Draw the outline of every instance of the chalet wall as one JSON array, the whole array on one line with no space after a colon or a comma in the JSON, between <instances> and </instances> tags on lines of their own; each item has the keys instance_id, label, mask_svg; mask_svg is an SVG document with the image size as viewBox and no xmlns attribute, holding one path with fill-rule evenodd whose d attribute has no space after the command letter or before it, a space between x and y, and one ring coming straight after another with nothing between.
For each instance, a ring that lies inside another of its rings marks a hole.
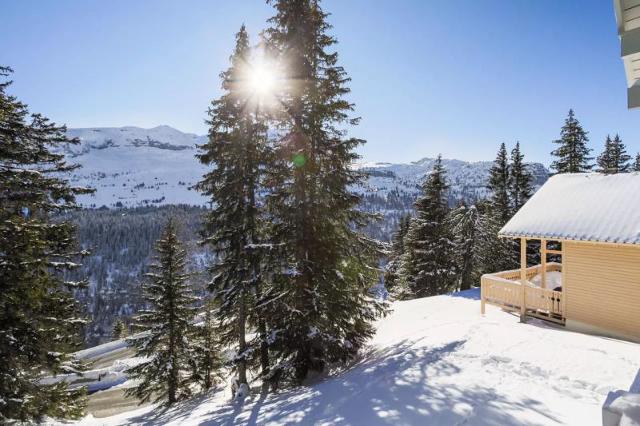
<instances>
[{"instance_id":1,"label":"chalet wall","mask_svg":"<svg viewBox=\"0 0 640 426\"><path fill-rule=\"evenodd\" d=\"M630 338L640 341L640 248L609 245L601 245L570 242L564 242L563 247L563 292L566 299L565 303L567 326L581 330Z\"/></svg>"}]
</instances>

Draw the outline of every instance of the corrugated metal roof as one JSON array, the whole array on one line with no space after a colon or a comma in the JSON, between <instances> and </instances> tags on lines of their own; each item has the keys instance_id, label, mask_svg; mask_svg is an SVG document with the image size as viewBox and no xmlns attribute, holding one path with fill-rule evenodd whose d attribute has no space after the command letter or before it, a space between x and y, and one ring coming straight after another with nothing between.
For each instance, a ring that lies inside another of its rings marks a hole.
<instances>
[{"instance_id":1,"label":"corrugated metal roof","mask_svg":"<svg viewBox=\"0 0 640 426\"><path fill-rule=\"evenodd\" d=\"M575 240L618 243L640 244L640 173L628 173L609 175L590 173L588 174L559 174L550 178L498 233L502 236Z\"/></svg>"}]
</instances>

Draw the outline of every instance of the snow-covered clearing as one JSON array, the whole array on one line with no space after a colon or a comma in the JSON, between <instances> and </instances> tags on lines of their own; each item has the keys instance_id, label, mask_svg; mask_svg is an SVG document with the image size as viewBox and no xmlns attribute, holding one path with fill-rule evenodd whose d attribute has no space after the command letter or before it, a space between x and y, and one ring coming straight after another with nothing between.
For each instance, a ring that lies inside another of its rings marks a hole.
<instances>
[{"instance_id":1,"label":"snow-covered clearing","mask_svg":"<svg viewBox=\"0 0 640 426\"><path fill-rule=\"evenodd\" d=\"M596 425L601 424L601 407L609 391L629 388L640 367L640 345L622 341L576 333L535 320L522 325L516 316L488 305L486 316L481 316L477 289L457 295L434 297L395 303L393 314L379 322L378 331L367 354L348 371L310 386L263 397L256 395L246 400L244 405L232 404L228 390L222 390L205 397L199 397L168 410L147 407L103 419L85 418L81 425L201 425L253 424L380 425Z\"/></svg>"}]
</instances>

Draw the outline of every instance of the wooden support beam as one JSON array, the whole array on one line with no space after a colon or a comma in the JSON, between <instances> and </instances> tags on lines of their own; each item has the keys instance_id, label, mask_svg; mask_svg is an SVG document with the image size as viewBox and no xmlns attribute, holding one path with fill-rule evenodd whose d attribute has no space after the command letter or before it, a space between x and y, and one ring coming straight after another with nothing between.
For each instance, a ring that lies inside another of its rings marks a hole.
<instances>
[{"instance_id":1,"label":"wooden support beam","mask_svg":"<svg viewBox=\"0 0 640 426\"><path fill-rule=\"evenodd\" d=\"M551 254L562 255L562 251L560 250L546 250L547 254Z\"/></svg>"},{"instance_id":2,"label":"wooden support beam","mask_svg":"<svg viewBox=\"0 0 640 426\"><path fill-rule=\"evenodd\" d=\"M547 261L547 241L546 239L542 239L540 248L541 252L541 287L542 289L546 289L546 283Z\"/></svg>"},{"instance_id":3,"label":"wooden support beam","mask_svg":"<svg viewBox=\"0 0 640 426\"><path fill-rule=\"evenodd\" d=\"M566 277L566 267L565 258L566 260L565 251L565 245L563 242L561 247L562 253L562 260L561 277L562 297L561 303L562 319L566 321L566 308L567 290L566 286L567 282Z\"/></svg>"},{"instance_id":4,"label":"wooden support beam","mask_svg":"<svg viewBox=\"0 0 640 426\"><path fill-rule=\"evenodd\" d=\"M526 292L527 284L526 286L527 252L527 238L520 238L520 250L521 254L520 259L521 266L520 277L522 300L521 298L521 307L520 312L521 322L526 322Z\"/></svg>"},{"instance_id":5,"label":"wooden support beam","mask_svg":"<svg viewBox=\"0 0 640 426\"><path fill-rule=\"evenodd\" d=\"M485 290L486 286L484 278L481 278L481 314L484 315L485 313Z\"/></svg>"}]
</instances>

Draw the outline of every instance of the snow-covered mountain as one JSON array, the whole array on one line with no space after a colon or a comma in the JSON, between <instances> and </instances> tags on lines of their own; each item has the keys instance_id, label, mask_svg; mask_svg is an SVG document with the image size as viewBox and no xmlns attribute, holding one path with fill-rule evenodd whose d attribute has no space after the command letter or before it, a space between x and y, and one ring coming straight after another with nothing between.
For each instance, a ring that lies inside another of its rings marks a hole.
<instances>
[{"instance_id":1,"label":"snow-covered mountain","mask_svg":"<svg viewBox=\"0 0 640 426\"><path fill-rule=\"evenodd\" d=\"M386 195L394 191L414 194L419 192L421 183L433 167L435 158L424 158L417 161L405 164L379 163L363 163L358 166L369 173L369 178L360 191L365 194L375 194ZM451 201L462 200L469 202L487 197L488 192L486 187L492 162L488 161L469 162L453 159L443 159L443 164L447 172L447 179L450 186L450 197ZM549 172L541 163L528 163L529 168L534 176L534 187L538 188L547 180Z\"/></svg>"},{"instance_id":2,"label":"snow-covered mountain","mask_svg":"<svg viewBox=\"0 0 640 426\"><path fill-rule=\"evenodd\" d=\"M96 189L96 194L81 197L80 201L85 207L116 206L134 207L147 205L180 204L204 205L207 201L190 187L200 179L206 169L195 158L197 144L205 143L207 137L181 132L168 126L160 126L149 129L134 127L69 129L69 135L80 139L81 144L68 146L65 150L72 161L83 165L73 175L72 180L75 185L91 186ZM412 201L425 175L433 165L434 159L425 158L415 162L404 164L376 163L362 163L355 166L368 172L370 176L363 186L353 189L372 199L386 200L390 194L396 197L408 196L410 210ZM451 202L462 199L469 202L486 197L487 193L485 186L491 161L471 162L445 159L444 163L451 186ZM542 164L531 163L530 167L536 178L534 183L538 186L545 182L548 172Z\"/></svg>"},{"instance_id":3,"label":"snow-covered mountain","mask_svg":"<svg viewBox=\"0 0 640 426\"><path fill-rule=\"evenodd\" d=\"M204 204L204 199L189 187L200 179L205 169L195 158L196 146L205 142L206 137L182 132L168 126L160 126L149 129L144 129L136 127L68 129L68 135L81 139L80 145L68 145L65 150L71 161L83 165L71 176L74 185L89 186L96 188L95 194L81 197L79 201L86 207L115 206L126 206L131 207L149 205L172 204L185 204L200 205Z\"/></svg>"}]
</instances>

